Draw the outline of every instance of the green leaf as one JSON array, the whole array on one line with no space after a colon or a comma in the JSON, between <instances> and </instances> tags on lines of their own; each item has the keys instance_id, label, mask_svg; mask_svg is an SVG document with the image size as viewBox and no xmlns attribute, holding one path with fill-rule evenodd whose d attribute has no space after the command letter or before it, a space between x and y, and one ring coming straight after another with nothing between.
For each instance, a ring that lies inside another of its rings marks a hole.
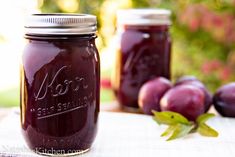
<instances>
[{"instance_id":1,"label":"green leaf","mask_svg":"<svg viewBox=\"0 0 235 157\"><path fill-rule=\"evenodd\" d=\"M187 125L191 125L192 123L187 120L187 118L186 118L180 114L175 112L167 111L161 112L153 111L154 117L153 119L159 124L165 124L170 125L179 123Z\"/></svg>"},{"instance_id":2,"label":"green leaf","mask_svg":"<svg viewBox=\"0 0 235 157\"><path fill-rule=\"evenodd\" d=\"M203 136L214 137L218 137L219 133L215 130L206 124L204 123L200 123L202 124L199 124L197 131Z\"/></svg>"},{"instance_id":3,"label":"green leaf","mask_svg":"<svg viewBox=\"0 0 235 157\"><path fill-rule=\"evenodd\" d=\"M186 118L180 114L175 112L167 111L162 112L152 111L154 115L153 119L159 124L164 124L168 125L168 127L161 135L162 137L167 136L171 136L166 140L168 141L176 139L182 137L186 136L186 135L191 133L198 132L203 136L216 137L219 135L218 132L206 124L205 123L207 120L215 116L214 114L204 114L198 117L196 121L197 122L190 121Z\"/></svg>"},{"instance_id":4,"label":"green leaf","mask_svg":"<svg viewBox=\"0 0 235 157\"><path fill-rule=\"evenodd\" d=\"M161 137L168 136L170 134L176 129L177 125L170 125L161 135Z\"/></svg>"},{"instance_id":5,"label":"green leaf","mask_svg":"<svg viewBox=\"0 0 235 157\"><path fill-rule=\"evenodd\" d=\"M196 121L198 125L199 125L206 122L207 120L214 117L216 115L211 113L210 113L207 113L200 115L197 119Z\"/></svg>"},{"instance_id":6,"label":"green leaf","mask_svg":"<svg viewBox=\"0 0 235 157\"><path fill-rule=\"evenodd\" d=\"M188 134L189 134L189 133L194 127L194 125L193 124L189 125L180 124L178 123L175 128L175 129L172 134L167 140L168 141L182 137L183 137Z\"/></svg>"}]
</instances>

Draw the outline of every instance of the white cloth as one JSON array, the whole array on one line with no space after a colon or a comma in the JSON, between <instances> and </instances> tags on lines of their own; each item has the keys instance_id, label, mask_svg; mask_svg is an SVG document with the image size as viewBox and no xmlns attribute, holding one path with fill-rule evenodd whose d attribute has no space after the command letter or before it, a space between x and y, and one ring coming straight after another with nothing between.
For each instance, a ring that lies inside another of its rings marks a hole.
<instances>
[{"instance_id":1,"label":"white cloth","mask_svg":"<svg viewBox=\"0 0 235 157\"><path fill-rule=\"evenodd\" d=\"M203 137L195 133L187 136L187 137L168 142L163 138L159 136L167 126L160 126L154 122L150 116L134 114L122 113L100 112L100 117L98 134L94 144L89 152L81 155L78 157L189 157L207 157L211 156L216 157L231 157L235 156L235 119L217 117L207 122L220 133L218 138ZM20 122L19 114L13 112L1 121L0 122L0 154L5 154L5 156L21 156L23 157L28 156L33 157L37 155L29 151L25 144L20 132Z\"/></svg>"}]
</instances>

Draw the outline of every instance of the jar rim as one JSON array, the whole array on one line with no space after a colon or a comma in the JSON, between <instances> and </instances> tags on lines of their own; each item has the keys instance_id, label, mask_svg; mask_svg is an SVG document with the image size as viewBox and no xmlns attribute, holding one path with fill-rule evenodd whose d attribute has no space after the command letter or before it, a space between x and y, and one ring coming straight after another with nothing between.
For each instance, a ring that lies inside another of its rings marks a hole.
<instances>
[{"instance_id":1,"label":"jar rim","mask_svg":"<svg viewBox=\"0 0 235 157\"><path fill-rule=\"evenodd\" d=\"M47 14L32 14L25 18L25 27L24 25L25 30L25 34L76 34L89 34L96 33L97 29L97 21L96 16L88 14L75 14L55 13L51 13Z\"/></svg>"},{"instance_id":2,"label":"jar rim","mask_svg":"<svg viewBox=\"0 0 235 157\"><path fill-rule=\"evenodd\" d=\"M117 13L117 24L120 25L171 25L171 19L170 21L171 12L170 10L164 9L145 8L141 8L139 9L126 9L118 10Z\"/></svg>"}]
</instances>

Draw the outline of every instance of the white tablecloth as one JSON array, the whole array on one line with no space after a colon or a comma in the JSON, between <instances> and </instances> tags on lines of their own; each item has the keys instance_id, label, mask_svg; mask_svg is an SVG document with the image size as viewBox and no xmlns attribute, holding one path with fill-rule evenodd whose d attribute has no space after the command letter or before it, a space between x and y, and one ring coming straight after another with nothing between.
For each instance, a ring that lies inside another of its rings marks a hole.
<instances>
[{"instance_id":1,"label":"white tablecloth","mask_svg":"<svg viewBox=\"0 0 235 157\"><path fill-rule=\"evenodd\" d=\"M97 137L90 151L80 156L83 157L190 157L235 157L235 119L231 119L218 117L211 119L208 123L220 133L219 138L213 138L203 137L195 133L184 138L168 142L163 138L159 137L166 127L167 126L160 126L155 123L150 116L124 113L101 112L100 114L99 129ZM0 152L1 156L38 156L28 150L20 133L19 115L14 111L0 122Z\"/></svg>"}]
</instances>

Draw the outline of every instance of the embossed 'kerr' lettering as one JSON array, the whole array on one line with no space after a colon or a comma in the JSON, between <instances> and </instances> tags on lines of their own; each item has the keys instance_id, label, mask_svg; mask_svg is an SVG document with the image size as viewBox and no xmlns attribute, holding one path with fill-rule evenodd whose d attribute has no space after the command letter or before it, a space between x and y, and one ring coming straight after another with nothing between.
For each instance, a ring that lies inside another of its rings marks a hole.
<instances>
[{"instance_id":1,"label":"embossed 'kerr' lettering","mask_svg":"<svg viewBox=\"0 0 235 157\"><path fill-rule=\"evenodd\" d=\"M76 76L74 79L68 80L70 79L65 79L64 81L57 84L55 84L55 81L62 71L69 68L68 66L64 66L60 68L52 78L52 79L50 82L48 75L49 77L49 73L46 74L42 82L38 91L39 92L34 93L34 95L35 101L42 100L46 97L46 96L50 91L50 93L52 97L56 97L61 96L67 94L69 90L73 90L75 92L82 88L83 89L87 89L88 87L88 85L86 83L84 78Z\"/></svg>"}]
</instances>

